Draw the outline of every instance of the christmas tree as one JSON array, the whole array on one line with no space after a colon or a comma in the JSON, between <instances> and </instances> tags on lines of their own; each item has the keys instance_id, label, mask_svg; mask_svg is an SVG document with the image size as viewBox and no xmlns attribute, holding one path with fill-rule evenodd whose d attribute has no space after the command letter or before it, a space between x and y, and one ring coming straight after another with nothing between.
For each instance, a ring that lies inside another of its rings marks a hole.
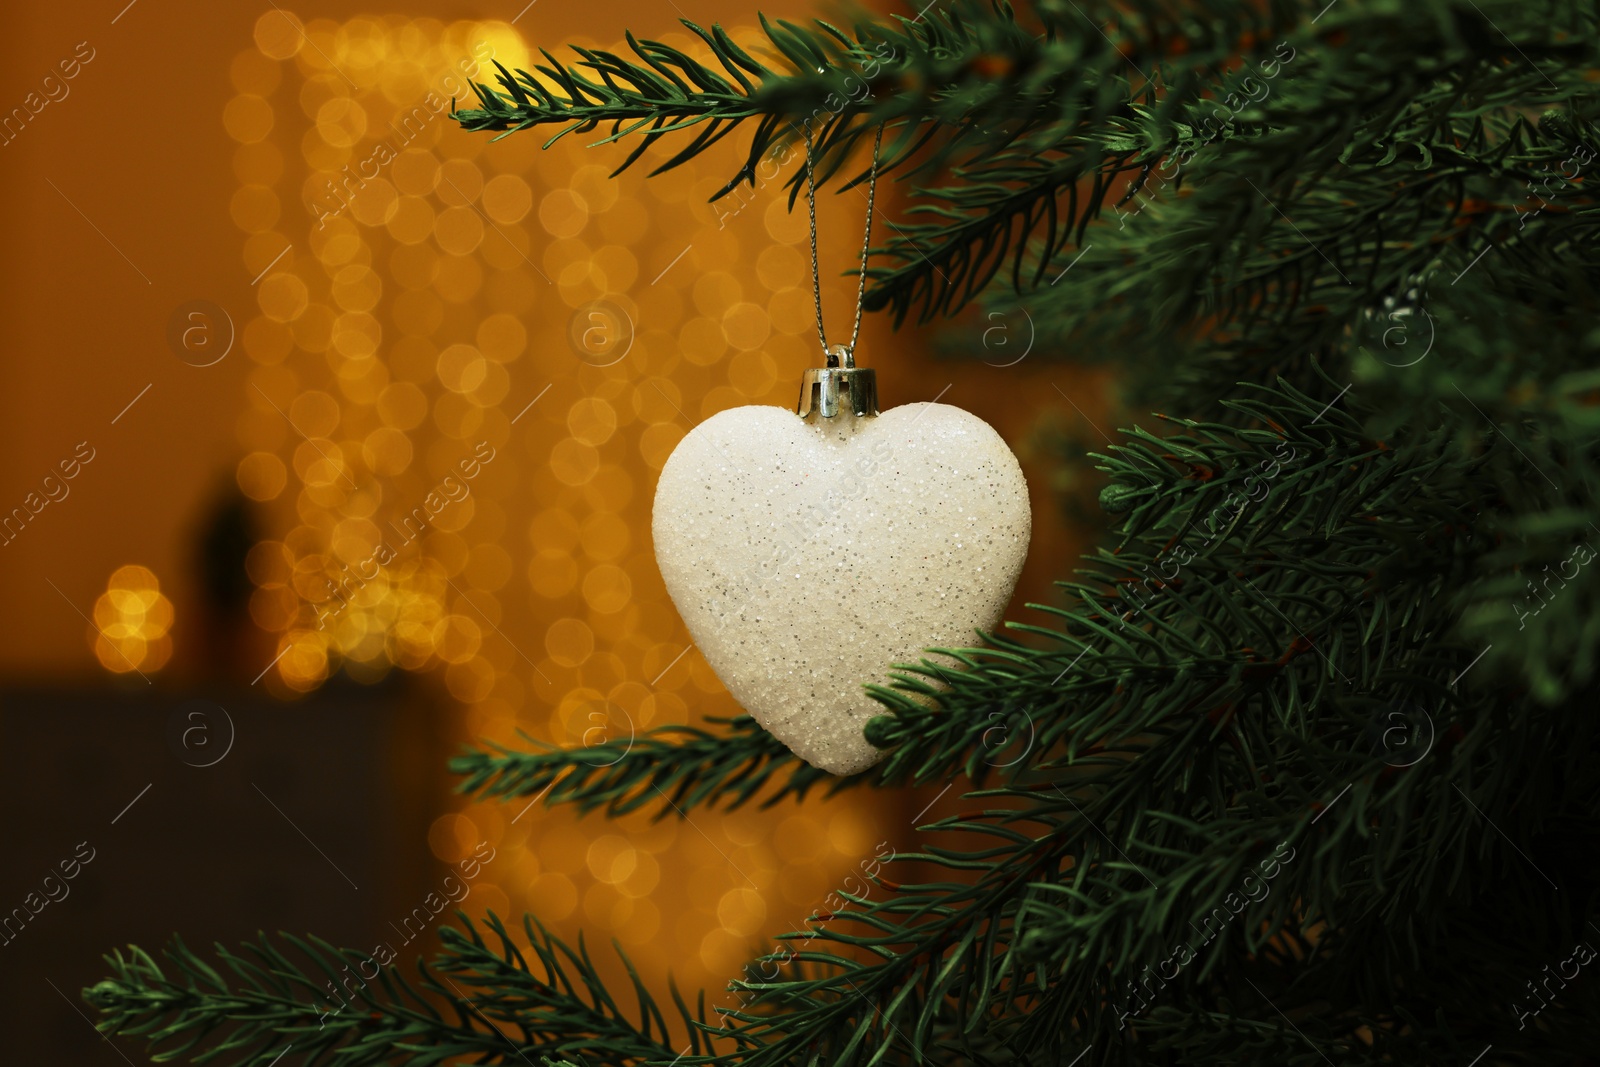
<instances>
[{"instance_id":1,"label":"christmas tree","mask_svg":"<svg viewBox=\"0 0 1600 1067\"><path fill-rule=\"evenodd\" d=\"M116 952L108 978L84 992L105 1033L145 1037L160 1059L202 1054L214 1064L1018 1064L1577 1064L1600 1046L1594 960L1600 782L1593 755L1596 574L1600 324L1594 234L1600 29L1594 7L1544 0L1368 0L1010 5L944 0L913 16L854 25L767 23L759 44L697 27L699 56L630 37L631 56L590 50L479 86L480 107L456 113L468 130L598 135L627 167L663 141L669 169L732 134L750 145L725 194L782 165L794 200L805 187L798 154L809 143L819 186L861 184L881 132L880 173L912 190L873 261L867 308L935 320L976 302L1025 308L1057 359L1116 359L1136 411L1160 410L1099 456L1111 533L1086 560L1058 563L1067 600L968 648L885 669L867 739L887 752L873 770L838 780L799 761L746 716L704 729L668 726L606 751L482 749L453 764L473 795L679 818L699 807L769 804L816 790L894 789L964 775L969 808L937 825L973 843L881 858L873 893L854 894L748 967L732 1011L605 988L584 945L560 942L531 918L452 928L437 959L348 983L369 956L314 940L264 938L237 951ZM904 881L897 873L944 869L944 880Z\"/></svg>"}]
</instances>

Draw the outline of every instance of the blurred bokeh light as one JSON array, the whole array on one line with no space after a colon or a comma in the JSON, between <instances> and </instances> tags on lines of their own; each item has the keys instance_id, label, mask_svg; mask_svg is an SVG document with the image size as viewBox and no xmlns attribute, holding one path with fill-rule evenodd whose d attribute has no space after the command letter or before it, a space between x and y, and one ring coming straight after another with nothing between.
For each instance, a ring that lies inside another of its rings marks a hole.
<instances>
[{"instance_id":1,"label":"blurred bokeh light","mask_svg":"<svg viewBox=\"0 0 1600 1067\"><path fill-rule=\"evenodd\" d=\"M518 731L568 746L588 744L735 708L688 642L661 585L649 543L649 488L669 453L692 425L726 407L762 402L787 406L813 346L805 216L791 214L775 184L720 205L706 203L733 160L718 154L645 181L643 168L614 178L576 136L542 152L537 132L496 141L462 133L448 117L450 98L471 97L465 79L492 80L488 59L525 67L529 49L506 23L394 18L306 21L274 9L256 21L255 44L232 60L234 95L222 112L235 148L233 218L244 235L241 258L255 282L257 314L242 325L242 348L254 365L238 425L238 488L271 511L281 532L250 551L251 617L279 640L267 683L284 697L318 688L335 672L374 681L390 670L441 669L448 692L466 708L469 735L511 742ZM484 839L507 852L473 894L470 911L532 909L542 920L620 941L648 972L718 989L758 952L763 928L797 928L879 836L870 812L787 817L780 849L764 815L696 813L693 828L633 816L602 828L559 811L521 818L521 805L487 804L439 816L429 840L436 858L453 863ZM823 254L849 263L852 241L845 226L824 235ZM849 277L827 279L829 306L845 307L854 295ZM699 40L680 32L662 40L695 55ZM622 51L625 41L568 41Z\"/></svg>"},{"instance_id":2,"label":"blurred bokeh light","mask_svg":"<svg viewBox=\"0 0 1600 1067\"><path fill-rule=\"evenodd\" d=\"M127 565L117 569L109 578L106 591L95 602L90 637L95 656L106 669L115 673L156 671L166 663L172 652L171 630L174 619L173 604L160 591L159 580L150 569L138 565Z\"/></svg>"}]
</instances>

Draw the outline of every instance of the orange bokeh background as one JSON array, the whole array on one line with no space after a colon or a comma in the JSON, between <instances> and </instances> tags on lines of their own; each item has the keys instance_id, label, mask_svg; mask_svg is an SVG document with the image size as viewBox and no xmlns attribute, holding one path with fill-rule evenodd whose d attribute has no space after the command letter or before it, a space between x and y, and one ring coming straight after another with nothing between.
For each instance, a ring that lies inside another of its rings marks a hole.
<instances>
[{"instance_id":1,"label":"orange bokeh background","mask_svg":"<svg viewBox=\"0 0 1600 1067\"><path fill-rule=\"evenodd\" d=\"M650 498L664 458L695 423L732 405L793 403L801 371L816 361L804 216L774 181L715 205L706 201L734 170L740 137L654 179L645 164L608 178L627 150L577 133L542 151L546 131L472 135L427 104L465 71L486 80L485 56L527 67L532 49L577 44L623 51L625 29L699 53L671 5L535 3L519 13L466 3L262 7L111 2L104 10L27 10L1 48L7 108L86 40L94 55L0 152L12 218L6 229L4 486L9 509L86 440L96 456L0 553L5 616L0 668L13 677L114 676L164 687L225 673L293 702L340 670L363 682L402 669L417 672L451 710L450 736L515 744L517 731L566 745L738 711L688 639L658 577L649 537ZM414 846L452 864L488 840L498 852L464 905L470 913L533 911L563 936L619 941L654 988L707 989L710 1002L774 933L798 928L885 839L905 845L933 790L867 805L862 795L652 822L644 812L612 822L515 804L455 802ZM1020 452L1034 492L1035 540L1011 618L1025 601L1052 600L1078 546L1052 491L1056 461L1032 443L1040 426L1074 424L1096 444L1107 419L1101 378L984 348L996 323L971 316L942 327L964 359L935 358L927 334L868 317L859 352L878 371L883 407L943 397L989 420ZM232 647L208 642L191 608L193 533L222 484L253 500L262 528L249 557L251 635ZM849 324L864 196L826 191L820 201L825 310L835 332ZM683 15L759 40L745 4L684 3ZM892 218L900 198L886 182L879 204ZM769 15L822 13L784 0Z\"/></svg>"}]
</instances>

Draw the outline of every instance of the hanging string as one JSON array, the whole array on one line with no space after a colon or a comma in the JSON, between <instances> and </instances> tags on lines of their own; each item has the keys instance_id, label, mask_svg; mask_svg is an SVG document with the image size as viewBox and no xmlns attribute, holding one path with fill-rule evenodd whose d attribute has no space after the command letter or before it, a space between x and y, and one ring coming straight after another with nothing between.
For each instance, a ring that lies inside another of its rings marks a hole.
<instances>
[{"instance_id":1,"label":"hanging string","mask_svg":"<svg viewBox=\"0 0 1600 1067\"><path fill-rule=\"evenodd\" d=\"M810 248L814 301L819 342L826 358L828 348L824 328L821 296L815 200L815 185L811 133L808 125L805 137L806 148L805 163L808 192L807 196L810 228ZM858 339L862 317L868 256L875 199L875 191L883 127L879 125L875 131L872 160L869 175L868 200L854 321L850 341L847 349L852 355Z\"/></svg>"}]
</instances>

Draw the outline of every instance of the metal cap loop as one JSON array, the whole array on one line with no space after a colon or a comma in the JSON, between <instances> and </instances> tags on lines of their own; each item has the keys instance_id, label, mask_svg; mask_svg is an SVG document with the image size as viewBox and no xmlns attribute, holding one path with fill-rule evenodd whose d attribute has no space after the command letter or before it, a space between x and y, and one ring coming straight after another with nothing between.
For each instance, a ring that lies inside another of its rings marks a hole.
<instances>
[{"instance_id":1,"label":"metal cap loop","mask_svg":"<svg viewBox=\"0 0 1600 1067\"><path fill-rule=\"evenodd\" d=\"M827 351L827 367L806 369L795 413L804 418L815 412L824 418L835 418L843 408L858 416L875 416L879 413L874 369L856 367L853 353L845 345L833 345Z\"/></svg>"}]
</instances>

